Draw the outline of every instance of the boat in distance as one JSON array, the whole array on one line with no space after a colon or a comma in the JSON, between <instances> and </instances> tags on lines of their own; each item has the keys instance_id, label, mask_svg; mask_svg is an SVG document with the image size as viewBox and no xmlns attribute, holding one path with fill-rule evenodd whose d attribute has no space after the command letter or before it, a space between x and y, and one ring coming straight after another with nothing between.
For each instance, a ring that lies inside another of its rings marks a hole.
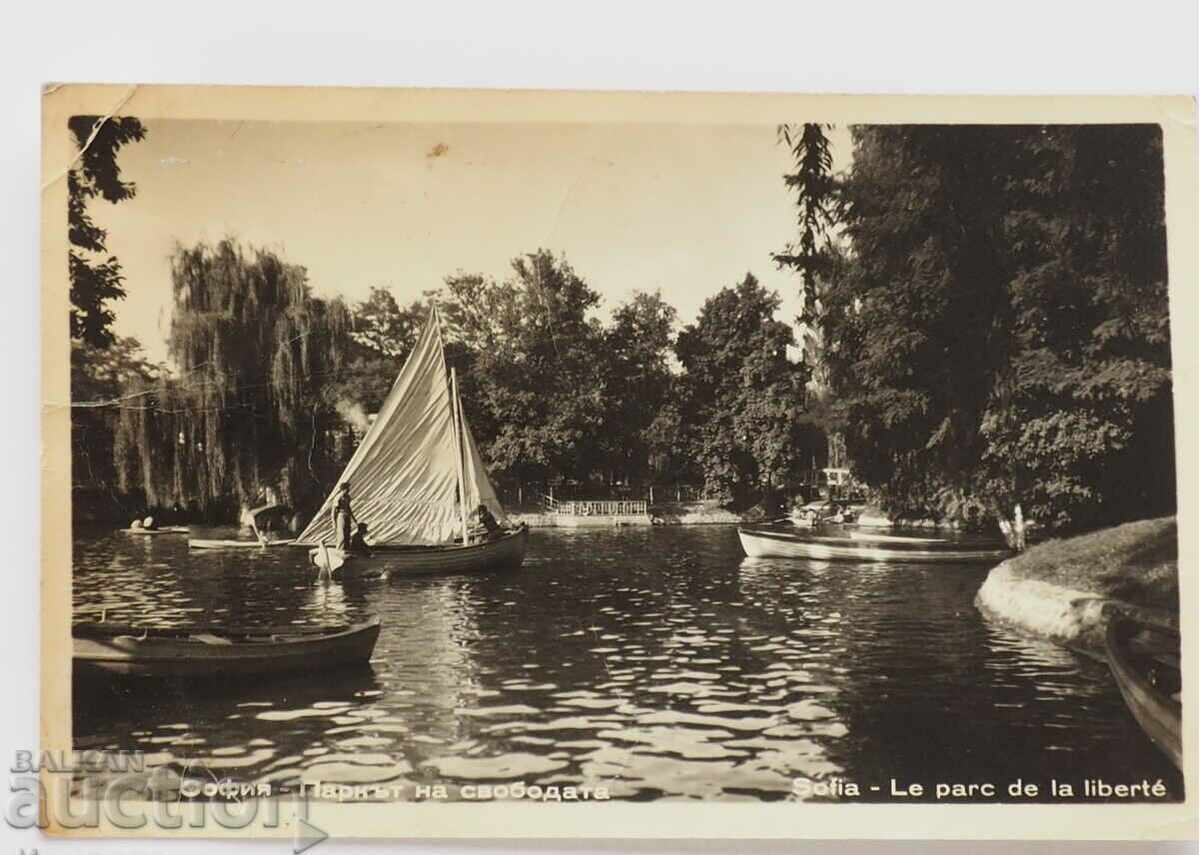
<instances>
[{"instance_id":1,"label":"boat in distance","mask_svg":"<svg viewBox=\"0 0 1200 855\"><path fill-rule=\"evenodd\" d=\"M140 527L136 528L130 527L118 529L117 532L134 535L144 535L148 536L159 535L171 535L188 534L190 529L186 526L166 526L159 528L146 528Z\"/></svg>"},{"instance_id":2,"label":"boat in distance","mask_svg":"<svg viewBox=\"0 0 1200 855\"><path fill-rule=\"evenodd\" d=\"M494 539L465 545L453 544L431 546L386 544L371 547L371 555L357 555L332 547L314 547L309 553L311 563L320 570L328 565L334 578L411 575L476 573L518 567L523 563L528 543L528 527L521 526Z\"/></svg>"},{"instance_id":3,"label":"boat in distance","mask_svg":"<svg viewBox=\"0 0 1200 855\"><path fill-rule=\"evenodd\" d=\"M791 531L773 528L752 528L738 527L738 535L745 554L750 557L773 557L817 560L892 563L981 563L1002 561L1010 555L1010 550L999 546L950 541L932 542L928 539L915 539L911 542L866 540L847 536L825 536L802 531Z\"/></svg>"},{"instance_id":4,"label":"boat in distance","mask_svg":"<svg viewBox=\"0 0 1200 855\"><path fill-rule=\"evenodd\" d=\"M187 544L190 549L260 549L272 547L293 546L299 545L291 539L285 539L269 541L263 541L243 539L217 539L189 538Z\"/></svg>"},{"instance_id":5,"label":"boat in distance","mask_svg":"<svg viewBox=\"0 0 1200 855\"><path fill-rule=\"evenodd\" d=\"M322 627L294 626L238 629L215 627L140 627L111 623L83 623L72 626L74 672L79 676L165 677L270 676L283 673L368 662L380 632L380 619L375 617L361 623Z\"/></svg>"},{"instance_id":6,"label":"boat in distance","mask_svg":"<svg viewBox=\"0 0 1200 855\"><path fill-rule=\"evenodd\" d=\"M1179 635L1162 627L1141 625L1128 620L1117 619L1110 622L1106 631L1106 655L1111 672L1129 710L1145 734L1179 769L1183 770L1181 684Z\"/></svg>"}]
</instances>

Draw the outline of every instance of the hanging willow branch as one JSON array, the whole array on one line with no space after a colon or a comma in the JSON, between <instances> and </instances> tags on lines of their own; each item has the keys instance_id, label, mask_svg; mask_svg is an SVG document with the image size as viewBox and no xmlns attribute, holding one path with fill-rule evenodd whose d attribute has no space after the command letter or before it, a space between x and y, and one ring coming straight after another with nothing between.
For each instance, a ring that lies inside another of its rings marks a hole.
<instances>
[{"instance_id":1,"label":"hanging willow branch","mask_svg":"<svg viewBox=\"0 0 1200 855\"><path fill-rule=\"evenodd\" d=\"M312 448L318 460L328 457L325 437L335 417L322 402L322 387L341 370L349 342L350 313L340 299L327 302L312 296L305 268L286 263L271 251L243 247L228 238L213 247L203 244L191 248L177 247L171 260L174 308L167 348L179 374L145 396L145 405L121 409L114 451L121 489L141 488L150 506L182 505L208 510L216 506L257 501L270 485L287 501L294 502L316 487L303 461ZM148 392L141 387L130 387L127 394Z\"/></svg>"}]
</instances>

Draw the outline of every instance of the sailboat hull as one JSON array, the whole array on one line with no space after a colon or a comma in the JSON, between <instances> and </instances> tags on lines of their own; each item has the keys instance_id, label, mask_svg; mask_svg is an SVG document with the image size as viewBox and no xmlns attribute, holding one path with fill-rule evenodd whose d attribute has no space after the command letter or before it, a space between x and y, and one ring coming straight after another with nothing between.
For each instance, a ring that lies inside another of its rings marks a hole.
<instances>
[{"instance_id":1,"label":"sailboat hull","mask_svg":"<svg viewBox=\"0 0 1200 855\"><path fill-rule=\"evenodd\" d=\"M329 554L335 566L339 558L344 560L331 572L334 578L410 575L439 575L490 572L519 567L523 562L528 544L528 529L523 526L515 531L494 540L468 545L425 546L403 545L373 545L371 556L343 555L340 550L318 547L310 551L310 561L319 568L324 562L324 554Z\"/></svg>"}]
</instances>

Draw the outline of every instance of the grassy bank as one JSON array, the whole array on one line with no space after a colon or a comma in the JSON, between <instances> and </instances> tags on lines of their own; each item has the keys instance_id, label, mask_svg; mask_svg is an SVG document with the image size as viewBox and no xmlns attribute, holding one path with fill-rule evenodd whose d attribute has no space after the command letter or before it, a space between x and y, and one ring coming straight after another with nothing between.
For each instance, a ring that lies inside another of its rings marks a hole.
<instances>
[{"instance_id":1,"label":"grassy bank","mask_svg":"<svg viewBox=\"0 0 1200 855\"><path fill-rule=\"evenodd\" d=\"M1007 562L1014 578L1035 580L1060 587L1084 592L1141 606L1178 611L1178 553L1176 520L1174 516L1134 522L1072 538L1050 540L1034 546Z\"/></svg>"},{"instance_id":2,"label":"grassy bank","mask_svg":"<svg viewBox=\"0 0 1200 855\"><path fill-rule=\"evenodd\" d=\"M993 568L977 595L976 604L986 615L1026 632L1086 651L1101 651L1106 624L1114 615L1124 614L1149 623L1177 625L1179 608L1177 527L1174 517L1134 522L1072 538L1045 541Z\"/></svg>"}]
</instances>

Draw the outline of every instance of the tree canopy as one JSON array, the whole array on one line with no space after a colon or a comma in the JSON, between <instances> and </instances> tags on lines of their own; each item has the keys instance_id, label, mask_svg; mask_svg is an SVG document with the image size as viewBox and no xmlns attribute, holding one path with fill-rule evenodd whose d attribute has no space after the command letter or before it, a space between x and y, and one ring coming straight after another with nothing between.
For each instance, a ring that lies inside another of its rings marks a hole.
<instances>
[{"instance_id":1,"label":"tree canopy","mask_svg":"<svg viewBox=\"0 0 1200 855\"><path fill-rule=\"evenodd\" d=\"M854 165L842 188L850 261L824 291L820 322L831 386L845 420L847 446L858 476L881 489L886 505L896 514L999 514L1019 502L1037 519L1057 527L1090 525L1158 512L1173 504L1173 467L1161 136L1155 126L988 127L961 126L875 126L854 128Z\"/></svg>"},{"instance_id":2,"label":"tree canopy","mask_svg":"<svg viewBox=\"0 0 1200 855\"><path fill-rule=\"evenodd\" d=\"M601 334L604 404L602 435L605 440L604 454L609 471L616 477L637 482L673 475L676 438L665 420L659 418L670 406L674 391L670 362L677 312L662 297L660 292L635 292L632 298L615 309L611 323Z\"/></svg>"},{"instance_id":3,"label":"tree canopy","mask_svg":"<svg viewBox=\"0 0 1200 855\"><path fill-rule=\"evenodd\" d=\"M461 364L470 353L469 383L462 388L489 461L500 470L522 479L539 480L555 475L585 479L601 460L603 444L600 433L605 420L603 367L598 361L603 333L599 321L588 314L600 303L600 297L573 269L566 259L542 250L513 258L510 276L500 283L478 275L460 274L448 277L437 299L444 308L452 340L462 347L455 361Z\"/></svg>"},{"instance_id":4,"label":"tree canopy","mask_svg":"<svg viewBox=\"0 0 1200 855\"><path fill-rule=\"evenodd\" d=\"M806 366L788 359L788 347L795 343L791 326L774 318L781 303L777 295L765 290L749 272L738 286L725 288L705 302L696 322L683 328L675 345L682 368L680 404L687 440L709 491L727 502L743 501L765 488L781 488L790 484L824 443L805 418L805 388L810 376Z\"/></svg>"},{"instance_id":5,"label":"tree canopy","mask_svg":"<svg viewBox=\"0 0 1200 855\"><path fill-rule=\"evenodd\" d=\"M298 500L313 490L323 490L336 456L335 436L340 422L322 391L343 364L349 341L350 313L340 300L325 301L312 297L305 270L265 250L242 247L229 239L214 246L177 247L171 263L174 310L167 347L180 376L137 381L126 391L139 397L142 405L122 408L114 447L121 489L141 488L149 505L194 504L205 510L232 500L244 503L260 500L267 485L279 488L284 499Z\"/></svg>"}]
</instances>

